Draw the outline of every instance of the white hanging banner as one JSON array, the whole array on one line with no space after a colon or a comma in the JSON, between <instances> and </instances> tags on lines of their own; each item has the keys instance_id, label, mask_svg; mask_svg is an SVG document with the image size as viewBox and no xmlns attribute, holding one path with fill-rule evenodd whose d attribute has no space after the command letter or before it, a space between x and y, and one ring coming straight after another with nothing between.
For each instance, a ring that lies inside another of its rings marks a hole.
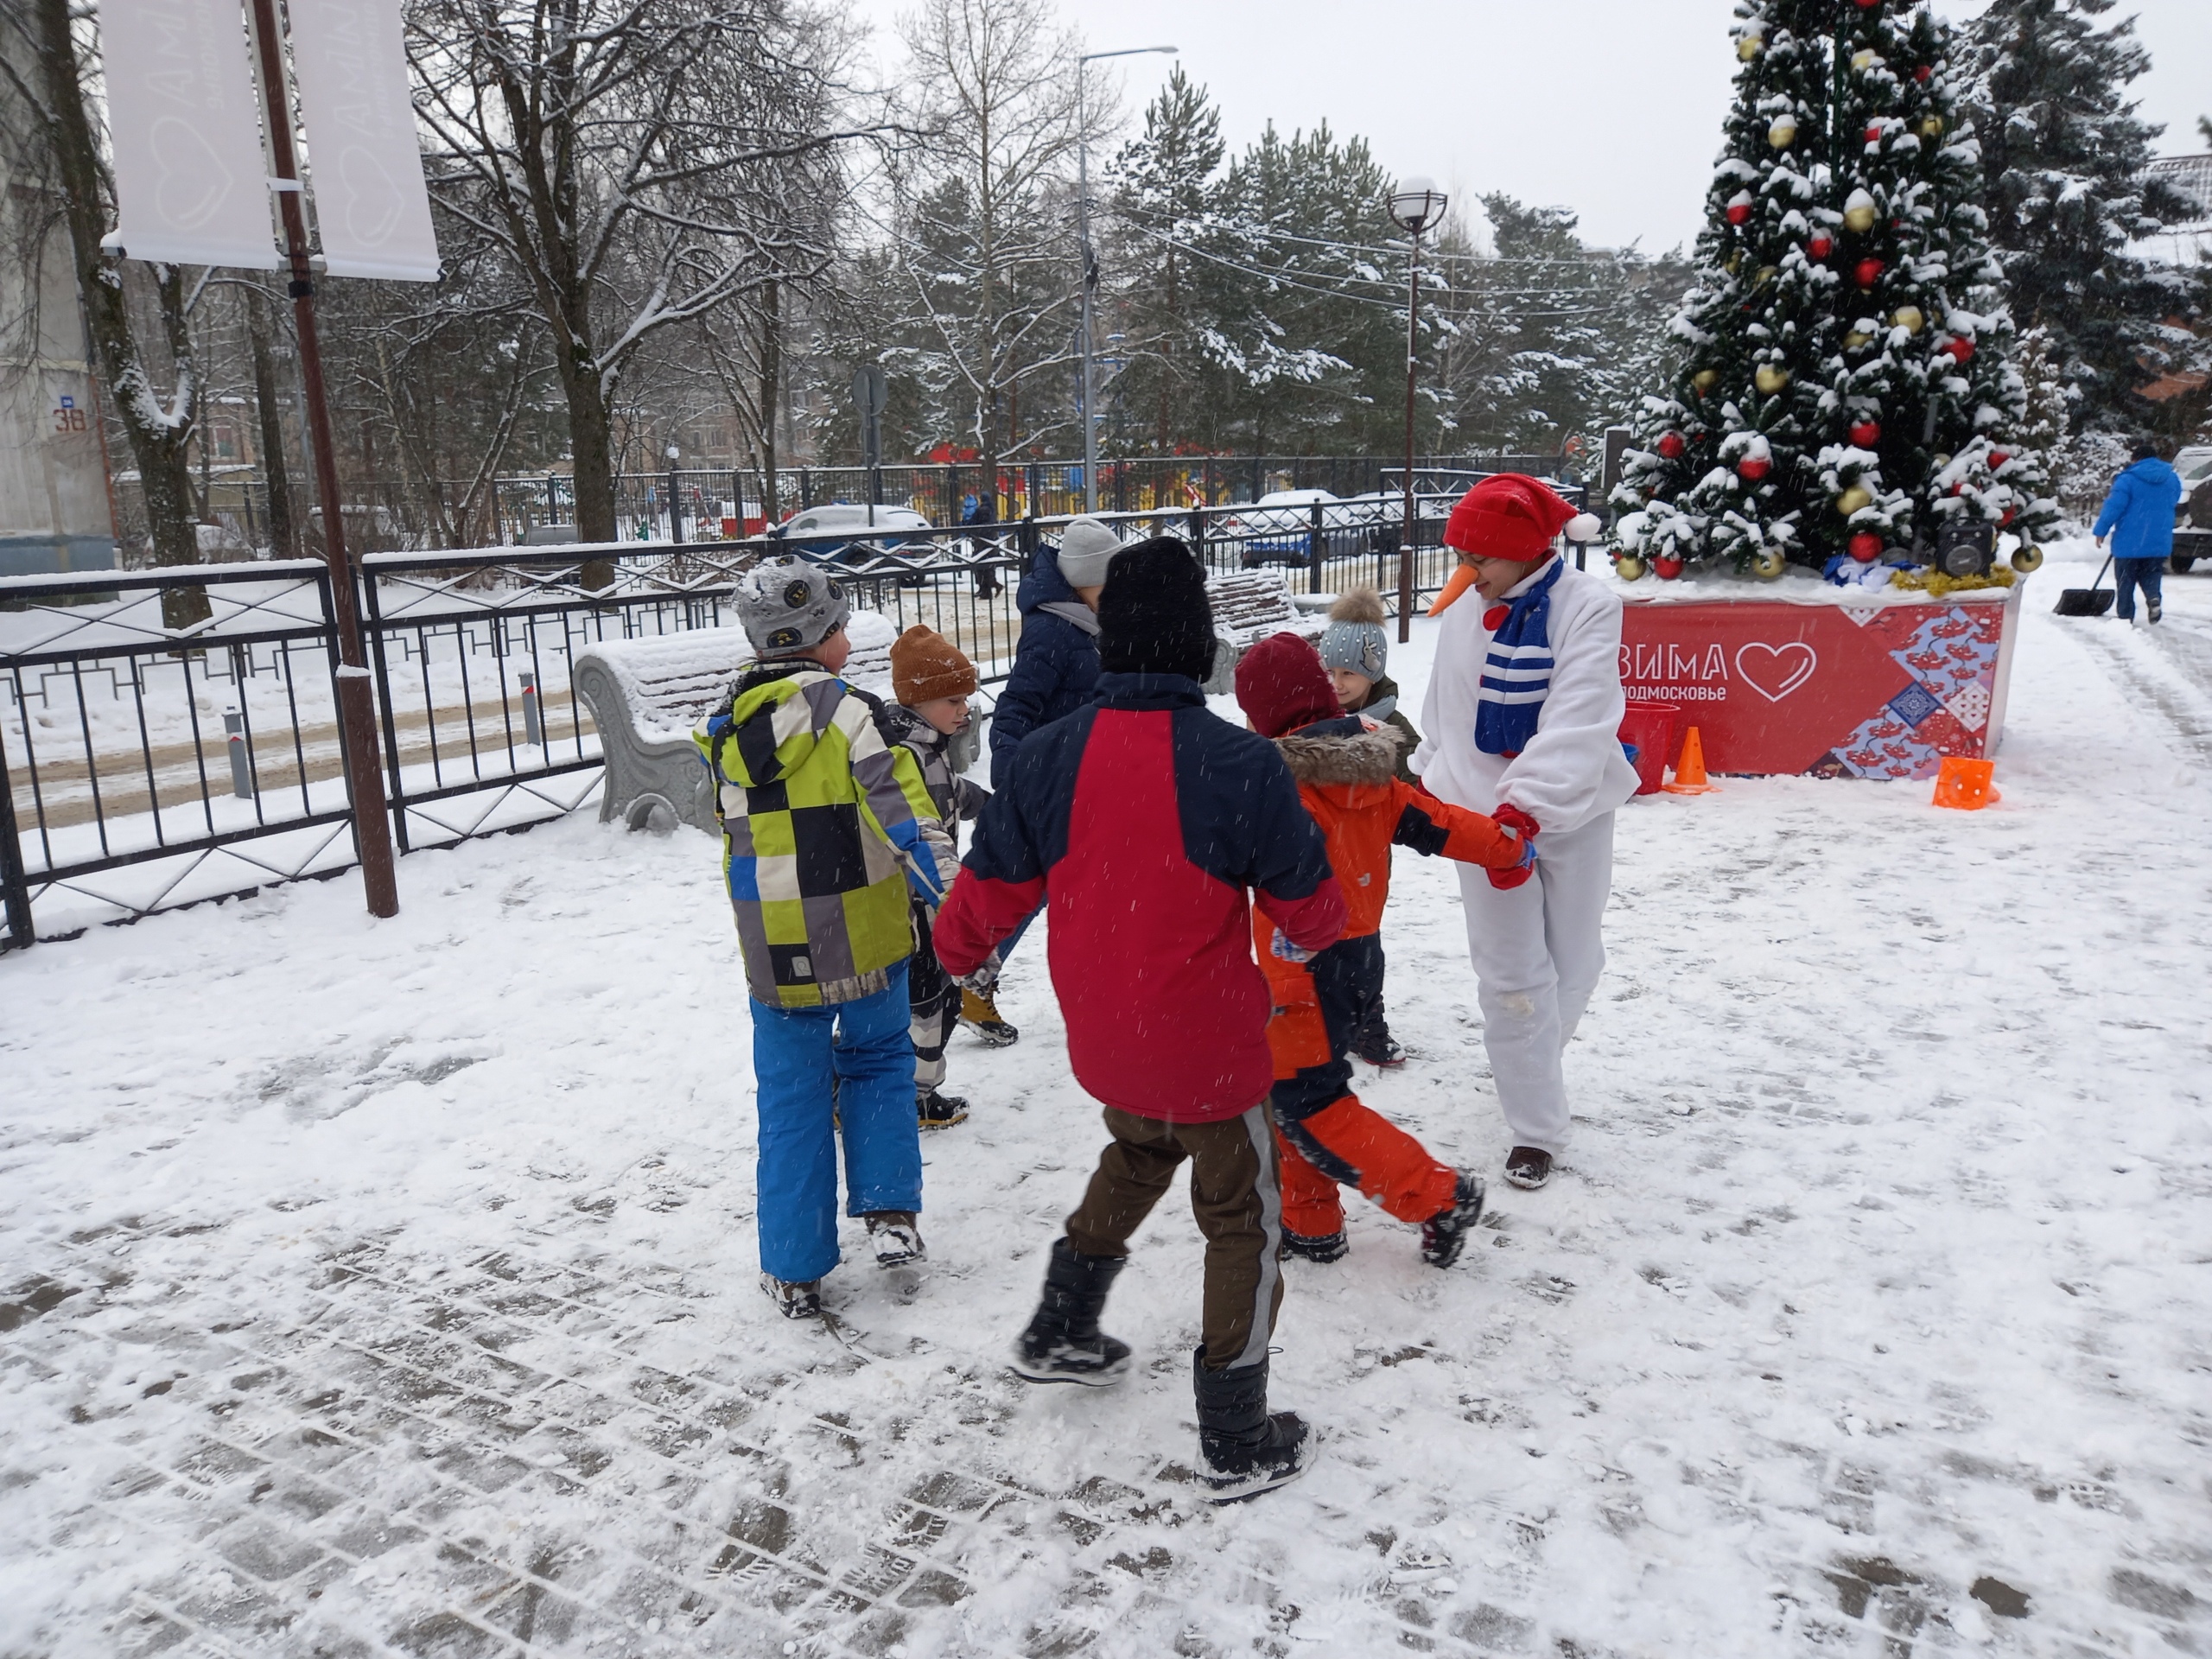
<instances>
[{"instance_id":1,"label":"white hanging banner","mask_svg":"<svg viewBox=\"0 0 2212 1659\"><path fill-rule=\"evenodd\" d=\"M274 270L278 268L257 103L250 68L248 38L238 0L99 0L98 17L120 223L111 239L130 258Z\"/></svg>"},{"instance_id":2,"label":"white hanging banner","mask_svg":"<svg viewBox=\"0 0 2212 1659\"><path fill-rule=\"evenodd\" d=\"M420 281L435 280L440 267L410 93L399 0L290 0L289 32L321 251L327 272L338 276Z\"/></svg>"}]
</instances>

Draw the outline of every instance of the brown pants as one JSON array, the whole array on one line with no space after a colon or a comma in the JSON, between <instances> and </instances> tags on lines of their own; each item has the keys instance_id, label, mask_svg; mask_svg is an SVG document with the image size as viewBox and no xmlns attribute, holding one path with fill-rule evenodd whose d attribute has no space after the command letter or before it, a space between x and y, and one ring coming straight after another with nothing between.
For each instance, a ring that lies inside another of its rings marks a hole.
<instances>
[{"instance_id":1,"label":"brown pants","mask_svg":"<svg viewBox=\"0 0 2212 1659\"><path fill-rule=\"evenodd\" d=\"M1281 1202L1274 1135L1264 1103L1234 1118L1206 1123L1172 1123L1105 1108L1103 1119L1111 1136L1079 1207L1067 1220L1066 1234L1074 1249L1086 1255L1126 1257L1128 1239L1168 1189L1179 1163L1190 1159L1192 1210L1205 1240L1203 1327L1206 1363L1211 1370L1251 1365L1265 1361L1281 1301Z\"/></svg>"}]
</instances>

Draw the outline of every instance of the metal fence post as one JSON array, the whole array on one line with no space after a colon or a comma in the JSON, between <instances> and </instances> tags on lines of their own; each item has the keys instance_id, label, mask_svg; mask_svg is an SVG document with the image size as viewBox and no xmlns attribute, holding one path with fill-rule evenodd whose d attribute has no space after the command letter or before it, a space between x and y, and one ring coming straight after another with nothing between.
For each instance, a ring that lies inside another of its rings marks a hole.
<instances>
[{"instance_id":1,"label":"metal fence post","mask_svg":"<svg viewBox=\"0 0 2212 1659\"><path fill-rule=\"evenodd\" d=\"M1325 537L1324 528L1324 510L1322 502L1315 501L1309 507L1308 550L1310 575L1309 592L1318 594L1325 591Z\"/></svg>"},{"instance_id":2,"label":"metal fence post","mask_svg":"<svg viewBox=\"0 0 2212 1659\"><path fill-rule=\"evenodd\" d=\"M540 695L536 681L535 667L526 667L521 671L521 694L524 720L525 741L532 746L543 747L543 734L540 706Z\"/></svg>"},{"instance_id":3,"label":"metal fence post","mask_svg":"<svg viewBox=\"0 0 2212 1659\"><path fill-rule=\"evenodd\" d=\"M0 741L0 922L4 922L4 935L0 941L8 949L27 948L35 941L28 881L19 840L14 803L12 777L8 766L3 741Z\"/></svg>"}]
</instances>

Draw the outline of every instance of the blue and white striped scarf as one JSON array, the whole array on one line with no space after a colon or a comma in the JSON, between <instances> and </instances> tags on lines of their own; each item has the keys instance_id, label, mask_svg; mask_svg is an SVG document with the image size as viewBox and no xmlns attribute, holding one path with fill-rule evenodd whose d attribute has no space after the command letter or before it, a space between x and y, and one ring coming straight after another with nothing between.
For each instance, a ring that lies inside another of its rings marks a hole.
<instances>
[{"instance_id":1,"label":"blue and white striped scarf","mask_svg":"<svg viewBox=\"0 0 2212 1659\"><path fill-rule=\"evenodd\" d=\"M1554 660L1548 638L1549 596L1566 566L1556 559L1548 573L1524 592L1506 601L1507 615L1493 632L1479 683L1475 737L1478 751L1509 756L1519 753L1535 733L1541 710L1550 687Z\"/></svg>"}]
</instances>

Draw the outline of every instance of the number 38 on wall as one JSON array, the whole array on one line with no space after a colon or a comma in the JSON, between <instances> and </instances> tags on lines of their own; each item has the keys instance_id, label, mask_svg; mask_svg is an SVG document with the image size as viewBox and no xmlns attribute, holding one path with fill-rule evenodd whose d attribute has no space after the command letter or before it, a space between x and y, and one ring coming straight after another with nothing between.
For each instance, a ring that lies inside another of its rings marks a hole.
<instances>
[{"instance_id":1,"label":"number 38 on wall","mask_svg":"<svg viewBox=\"0 0 2212 1659\"><path fill-rule=\"evenodd\" d=\"M54 411L54 431L58 433L81 432L87 429L86 411L77 404L73 396L62 395Z\"/></svg>"}]
</instances>

